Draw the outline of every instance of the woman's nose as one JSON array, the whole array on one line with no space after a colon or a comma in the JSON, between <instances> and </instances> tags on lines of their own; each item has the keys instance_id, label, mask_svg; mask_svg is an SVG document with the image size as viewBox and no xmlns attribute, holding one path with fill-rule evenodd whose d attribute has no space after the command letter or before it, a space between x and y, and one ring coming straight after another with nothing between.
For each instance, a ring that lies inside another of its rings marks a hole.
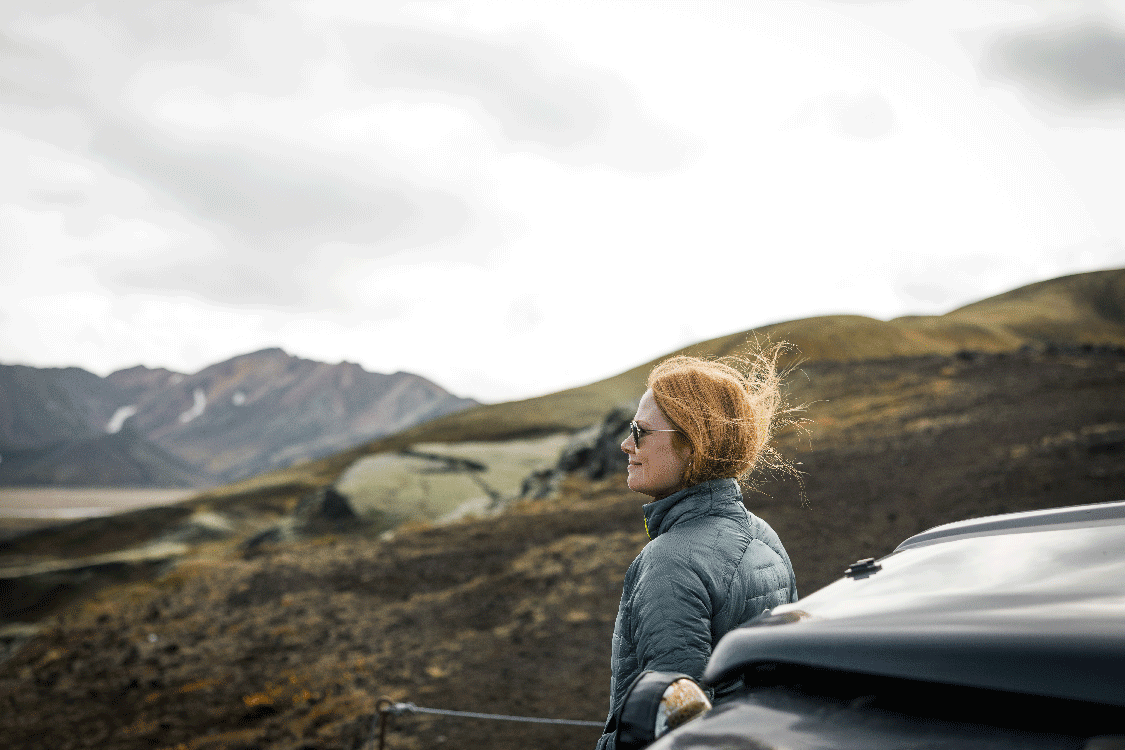
<instances>
[{"instance_id":1,"label":"woman's nose","mask_svg":"<svg viewBox=\"0 0 1125 750\"><path fill-rule=\"evenodd\" d=\"M623 451L629 454L633 453L635 447L632 441L632 435L628 435L622 442L620 446Z\"/></svg>"}]
</instances>

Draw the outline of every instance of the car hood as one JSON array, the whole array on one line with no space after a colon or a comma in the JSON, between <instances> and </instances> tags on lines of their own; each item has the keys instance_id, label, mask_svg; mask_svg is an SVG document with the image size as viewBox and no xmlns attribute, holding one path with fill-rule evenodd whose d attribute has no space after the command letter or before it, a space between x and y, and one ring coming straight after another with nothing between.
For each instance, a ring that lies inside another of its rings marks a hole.
<instances>
[{"instance_id":1,"label":"car hood","mask_svg":"<svg viewBox=\"0 0 1125 750\"><path fill-rule=\"evenodd\" d=\"M716 647L703 680L719 684L759 664L780 663L1050 696L1125 706L1125 502L980 519L941 527L909 539L871 570L840 580L796 603L779 607L729 633Z\"/></svg>"}]
</instances>

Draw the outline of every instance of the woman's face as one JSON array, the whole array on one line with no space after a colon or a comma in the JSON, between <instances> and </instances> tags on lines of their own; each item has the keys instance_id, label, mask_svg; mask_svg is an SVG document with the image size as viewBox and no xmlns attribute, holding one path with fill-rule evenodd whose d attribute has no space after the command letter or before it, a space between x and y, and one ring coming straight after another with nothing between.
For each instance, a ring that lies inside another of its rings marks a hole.
<instances>
[{"instance_id":1,"label":"woman's face","mask_svg":"<svg viewBox=\"0 0 1125 750\"><path fill-rule=\"evenodd\" d=\"M673 440L674 432L643 432L649 430L675 430L658 406L651 390L646 390L640 401L635 420L642 431L641 445L637 447L631 434L620 446L629 455L628 472L628 486L631 490L650 496L654 499L661 499L681 489L681 481L691 455L691 448L677 448Z\"/></svg>"}]
</instances>

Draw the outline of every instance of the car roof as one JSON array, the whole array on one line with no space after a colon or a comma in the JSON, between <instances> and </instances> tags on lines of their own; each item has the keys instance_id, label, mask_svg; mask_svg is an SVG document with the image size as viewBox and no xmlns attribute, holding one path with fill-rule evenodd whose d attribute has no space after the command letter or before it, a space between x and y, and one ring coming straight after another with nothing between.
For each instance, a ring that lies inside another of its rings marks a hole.
<instances>
[{"instance_id":1,"label":"car roof","mask_svg":"<svg viewBox=\"0 0 1125 750\"><path fill-rule=\"evenodd\" d=\"M938 526L913 536L899 544L895 552L912 547L947 541L961 537L1013 533L1050 528L1086 527L1103 523L1116 524L1125 520L1125 501L1064 507L990 516L955 522Z\"/></svg>"},{"instance_id":2,"label":"car roof","mask_svg":"<svg viewBox=\"0 0 1125 750\"><path fill-rule=\"evenodd\" d=\"M942 526L912 537L889 555L795 603L778 608L731 632L717 645L703 680L718 684L759 664L779 663L1097 702L1125 706L1125 502L991 517Z\"/></svg>"}]
</instances>

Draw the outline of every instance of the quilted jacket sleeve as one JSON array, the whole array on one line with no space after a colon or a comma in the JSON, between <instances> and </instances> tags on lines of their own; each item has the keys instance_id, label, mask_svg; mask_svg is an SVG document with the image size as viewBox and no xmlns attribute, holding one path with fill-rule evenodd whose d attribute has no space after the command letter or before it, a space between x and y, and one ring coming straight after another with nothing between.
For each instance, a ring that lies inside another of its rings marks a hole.
<instances>
[{"instance_id":1,"label":"quilted jacket sleeve","mask_svg":"<svg viewBox=\"0 0 1125 750\"><path fill-rule=\"evenodd\" d=\"M707 586L699 573L676 555L657 555L638 581L634 599L632 629L640 670L677 671L700 679L711 653L712 642L711 625L713 602Z\"/></svg>"}]
</instances>

